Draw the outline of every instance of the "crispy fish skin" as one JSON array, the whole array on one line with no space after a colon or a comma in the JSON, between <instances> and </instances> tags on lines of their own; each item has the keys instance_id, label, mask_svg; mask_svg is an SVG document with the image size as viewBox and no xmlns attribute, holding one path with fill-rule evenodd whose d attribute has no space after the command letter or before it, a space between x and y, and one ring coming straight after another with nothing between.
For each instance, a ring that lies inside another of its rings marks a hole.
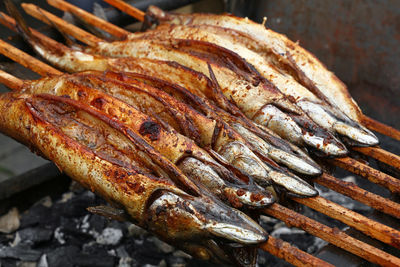
<instances>
[{"instance_id":1,"label":"crispy fish skin","mask_svg":"<svg viewBox=\"0 0 400 267\"><path fill-rule=\"evenodd\" d=\"M183 248L197 256L207 260L224 261L226 257L220 258L225 253L219 246L209 246L206 242L212 242L214 237L220 237L245 244L255 244L266 240L266 232L246 215L225 205L210 196L203 189L199 191L206 193L200 195L187 193L188 188L179 189L168 177L157 177L132 167L126 168L112 162L111 158L93 151L91 147L86 145L82 135L88 133L84 130L84 120L90 121L92 116L100 118L106 123L112 123L103 115L83 106L75 101L67 98L48 95L31 95L12 93L0 95L0 130L30 147L56 163L58 167L80 183L126 211L132 221L153 232L165 240L180 245L184 243L189 245ZM69 121L70 116L81 119L78 129L74 129L75 119ZM200 249L203 253L198 254L193 248ZM114 155L115 151L108 155Z\"/></svg>"}]
</instances>

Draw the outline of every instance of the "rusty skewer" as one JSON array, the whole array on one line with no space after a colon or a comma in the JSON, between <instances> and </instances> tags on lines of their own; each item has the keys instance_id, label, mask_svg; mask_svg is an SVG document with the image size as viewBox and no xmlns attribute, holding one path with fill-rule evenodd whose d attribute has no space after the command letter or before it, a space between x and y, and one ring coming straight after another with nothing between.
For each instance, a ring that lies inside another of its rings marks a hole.
<instances>
[{"instance_id":1,"label":"rusty skewer","mask_svg":"<svg viewBox=\"0 0 400 267\"><path fill-rule=\"evenodd\" d=\"M400 141L400 131L392 127L375 120L365 115L363 115L362 120L365 126L371 130L372 130Z\"/></svg>"},{"instance_id":2,"label":"rusty skewer","mask_svg":"<svg viewBox=\"0 0 400 267\"><path fill-rule=\"evenodd\" d=\"M384 163L394 167L400 170L400 156L396 155L378 147L372 147L374 148L368 147L352 147L353 150L363 153L363 154L371 157Z\"/></svg>"},{"instance_id":3,"label":"rusty skewer","mask_svg":"<svg viewBox=\"0 0 400 267\"><path fill-rule=\"evenodd\" d=\"M347 196L366 205L397 218L400 219L400 204L375 194L365 190L350 182L347 182L327 174L323 173L320 177L317 178L313 181L332 190Z\"/></svg>"},{"instance_id":4,"label":"rusty skewer","mask_svg":"<svg viewBox=\"0 0 400 267\"><path fill-rule=\"evenodd\" d=\"M84 19L88 23L94 25L115 36L119 38L124 39L130 32L123 29L111 23L109 23L86 11L65 1L59 0L48 0L47 3L59 9L64 11L69 12Z\"/></svg>"},{"instance_id":5,"label":"rusty skewer","mask_svg":"<svg viewBox=\"0 0 400 267\"><path fill-rule=\"evenodd\" d=\"M270 236L266 243L260 245L260 248L279 258L283 259L288 262L296 266L318 266L331 267L334 266L301 250L280 239L275 238ZM38 73L45 73L46 68L40 70L38 69L46 65L45 63L40 64L40 67L33 67L29 63L33 64L39 61L37 59L27 54L22 55L23 52L14 47L15 51L12 52L20 51L22 56L20 57L16 56L13 60L21 64L24 61L24 66L29 68ZM23 86L23 80L15 77L1 70L0 71L0 82L4 84L10 88L17 91L19 89ZM3 46L7 47L12 45L10 45L1 40L0 41L0 53L8 57L10 55L14 56L16 54L9 54L7 49L3 49ZM62 73L57 70L54 71L60 72L58 74ZM51 68L50 66L47 67Z\"/></svg>"},{"instance_id":6,"label":"rusty skewer","mask_svg":"<svg viewBox=\"0 0 400 267\"><path fill-rule=\"evenodd\" d=\"M337 166L368 179L370 181L376 184L378 184L387 188L392 192L396 193L400 193L400 179L397 179L389 175L379 171L369 166L349 157L343 158L338 158L327 160Z\"/></svg>"},{"instance_id":7,"label":"rusty skewer","mask_svg":"<svg viewBox=\"0 0 400 267\"><path fill-rule=\"evenodd\" d=\"M0 83L1 83L14 90L16 90L22 87L23 85L23 81L20 79L7 73L2 70L0 70Z\"/></svg>"},{"instance_id":8,"label":"rusty skewer","mask_svg":"<svg viewBox=\"0 0 400 267\"><path fill-rule=\"evenodd\" d=\"M32 16L48 24L50 20L68 34L74 37L90 46L95 45L101 39L85 31L42 9L41 9L33 4L24 4L22 5L26 12ZM395 167L400 167L400 157L396 155L379 148L371 147L362 149L355 148L353 149L362 153L375 158L385 163ZM104 22L98 25L93 23L93 25L107 31L111 34L114 34L111 27L107 26L103 29L103 25L112 25L114 25L99 18L97 18ZM60 0L48 0L49 3L55 7L64 10L64 1ZM82 16L82 19L87 20L90 24L92 14L84 11L82 12L75 12L76 15ZM366 176L365 172L355 172L356 170L348 166L347 170L368 178L372 175ZM374 180L380 182L381 178L378 173L374 172L377 176ZM337 162L332 162L337 166L341 167L347 162L345 161L338 165ZM111 4L122 1L110 0L106 0ZM73 5L69 4L69 11L73 10ZM137 9L129 5L128 5L127 9ZM388 184L383 181L378 184ZM117 31L115 36L120 36ZM58 6L60 3L61 7ZM125 2L124 5L127 5Z\"/></svg>"},{"instance_id":9,"label":"rusty skewer","mask_svg":"<svg viewBox=\"0 0 400 267\"><path fill-rule=\"evenodd\" d=\"M31 56L9 44L0 39L0 53L4 54L5 55L11 59L18 62L25 67L28 68L42 76L47 76L51 74L59 74L63 73L54 68Z\"/></svg>"},{"instance_id":10,"label":"rusty skewer","mask_svg":"<svg viewBox=\"0 0 400 267\"><path fill-rule=\"evenodd\" d=\"M145 15L146 14L142 11L136 8L131 8L132 6L122 1L116 1L108 0L104 0L104 1L113 6L133 17L140 21L144 21Z\"/></svg>"},{"instance_id":11,"label":"rusty skewer","mask_svg":"<svg viewBox=\"0 0 400 267\"><path fill-rule=\"evenodd\" d=\"M278 204L273 204L267 209L263 210L265 214L272 216L285 222L288 226L300 228L311 234L320 238L334 245L376 264L383 266L398 266L400 259L378 249L346 234L342 231L336 228L332 228L293 211Z\"/></svg>"},{"instance_id":12,"label":"rusty skewer","mask_svg":"<svg viewBox=\"0 0 400 267\"><path fill-rule=\"evenodd\" d=\"M296 199L296 201L300 202L305 201L304 205L305 204L308 205L312 207L318 206L319 208L324 209L328 207L328 206L335 211L335 214L339 214L347 213L346 218L343 220L347 221L354 220L354 218L359 219L364 219L363 217L359 217L358 214L343 208L338 205L334 205L330 202L322 198L316 198L309 202L309 201L305 199L301 200ZM383 239L387 241L385 242L389 242L390 237L386 237L384 233L384 237L379 237L381 233L381 231L385 232L393 233L392 229L388 227L382 229L384 230L380 230L374 231L376 232L370 235L373 235L378 236L378 239ZM358 228L363 229L361 228L367 229L369 224L370 225L374 224L376 223L371 220L367 219L367 226L363 225L354 225ZM274 212L270 213L267 213L275 217L276 217ZM340 217L341 216L337 215L336 217ZM329 242L334 243L332 242L328 240ZM350 216L348 215L350 212Z\"/></svg>"}]
</instances>

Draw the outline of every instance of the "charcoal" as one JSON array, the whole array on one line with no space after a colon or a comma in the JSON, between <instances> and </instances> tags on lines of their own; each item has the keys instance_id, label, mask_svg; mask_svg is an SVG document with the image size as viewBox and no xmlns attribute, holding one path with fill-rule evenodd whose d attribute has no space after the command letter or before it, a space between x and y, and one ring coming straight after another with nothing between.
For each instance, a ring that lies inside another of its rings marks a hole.
<instances>
[{"instance_id":1,"label":"charcoal","mask_svg":"<svg viewBox=\"0 0 400 267\"><path fill-rule=\"evenodd\" d=\"M107 254L107 249L103 246L99 244L94 241L87 243L82 246L82 252L86 254Z\"/></svg>"},{"instance_id":2,"label":"charcoal","mask_svg":"<svg viewBox=\"0 0 400 267\"><path fill-rule=\"evenodd\" d=\"M145 240L141 246L136 246L136 251L135 249L133 256L132 254L132 258L135 258L138 262L143 264L158 265L160 261L164 258L164 255L158 251L156 247L153 242L149 242L148 240Z\"/></svg>"},{"instance_id":3,"label":"charcoal","mask_svg":"<svg viewBox=\"0 0 400 267\"><path fill-rule=\"evenodd\" d=\"M116 257L105 254L90 254L92 255L87 254L79 253L72 258L72 263L73 261L74 265L80 266L95 267L105 267L114 266L117 260L117 258Z\"/></svg>"},{"instance_id":4,"label":"charcoal","mask_svg":"<svg viewBox=\"0 0 400 267\"><path fill-rule=\"evenodd\" d=\"M47 260L47 255L45 254L43 254L39 260L37 266L38 267L47 267L49 266Z\"/></svg>"},{"instance_id":5,"label":"charcoal","mask_svg":"<svg viewBox=\"0 0 400 267\"><path fill-rule=\"evenodd\" d=\"M168 266L173 267L185 267L187 264L186 260L182 258L170 256L169 258L168 256L167 263L168 261Z\"/></svg>"},{"instance_id":6,"label":"charcoal","mask_svg":"<svg viewBox=\"0 0 400 267\"><path fill-rule=\"evenodd\" d=\"M130 257L130 256L126 250L124 246L119 246L116 250L117 256L120 258L126 258Z\"/></svg>"},{"instance_id":7,"label":"charcoal","mask_svg":"<svg viewBox=\"0 0 400 267\"><path fill-rule=\"evenodd\" d=\"M165 253L167 254L172 252L176 249L174 247L168 244L153 236L154 237L150 237L146 240L153 242L156 247L163 253Z\"/></svg>"},{"instance_id":8,"label":"charcoal","mask_svg":"<svg viewBox=\"0 0 400 267\"><path fill-rule=\"evenodd\" d=\"M93 206L95 198L93 194L89 191L86 191L86 192L79 194L65 202L57 203L53 206L53 210L58 210L63 217L79 217L88 214L88 211L85 209L90 206Z\"/></svg>"},{"instance_id":9,"label":"charcoal","mask_svg":"<svg viewBox=\"0 0 400 267\"><path fill-rule=\"evenodd\" d=\"M32 226L35 226L44 222L48 222L49 217L51 213L51 209L40 204L39 205L35 205L32 207L26 212L22 214L20 228L24 228Z\"/></svg>"},{"instance_id":10,"label":"charcoal","mask_svg":"<svg viewBox=\"0 0 400 267\"><path fill-rule=\"evenodd\" d=\"M11 258L20 260L25 261L37 261L40 257L42 253L42 252L29 248L29 246L24 245L20 245L13 247L4 247L0 248L0 258Z\"/></svg>"},{"instance_id":11,"label":"charcoal","mask_svg":"<svg viewBox=\"0 0 400 267\"><path fill-rule=\"evenodd\" d=\"M74 246L65 246L63 247L59 247L55 249L47 254L47 258L48 266L69 267L73 267L73 263L71 259L71 258L75 257L79 252L80 254L80 250L78 247Z\"/></svg>"},{"instance_id":12,"label":"charcoal","mask_svg":"<svg viewBox=\"0 0 400 267\"><path fill-rule=\"evenodd\" d=\"M117 245L121 240L123 236L123 234L121 230L119 229L108 227L102 231L102 233L96 238L96 242L100 244L107 245Z\"/></svg>"},{"instance_id":13,"label":"charcoal","mask_svg":"<svg viewBox=\"0 0 400 267\"><path fill-rule=\"evenodd\" d=\"M314 236L303 233L289 233L287 234L282 234L281 233L280 238L292 244L294 244L302 250L304 250L306 251L309 247L313 245L315 241L315 237Z\"/></svg>"},{"instance_id":14,"label":"charcoal","mask_svg":"<svg viewBox=\"0 0 400 267\"><path fill-rule=\"evenodd\" d=\"M98 267L107 266L114 266L117 260L117 258L109 255L102 250L97 251L97 253L91 254L87 254L83 252L76 246L64 246L56 249L49 253L47 258L48 266L60 266L64 267L75 266L94 266Z\"/></svg>"},{"instance_id":15,"label":"charcoal","mask_svg":"<svg viewBox=\"0 0 400 267\"><path fill-rule=\"evenodd\" d=\"M62 236L66 243L70 245L75 245L79 246L83 243L87 243L94 238L88 233L83 233L77 228L77 224L72 219L68 218L63 218L63 225L60 229L59 232ZM70 223L65 223L68 222Z\"/></svg>"},{"instance_id":16,"label":"charcoal","mask_svg":"<svg viewBox=\"0 0 400 267\"><path fill-rule=\"evenodd\" d=\"M8 258L6 259L1 259L0 263L1 267L16 267L17 265L17 260Z\"/></svg>"},{"instance_id":17,"label":"charcoal","mask_svg":"<svg viewBox=\"0 0 400 267\"><path fill-rule=\"evenodd\" d=\"M52 230L42 228L38 227L28 227L17 232L20 236L21 240L26 241L28 241L34 245L44 242L48 241L52 238L53 232Z\"/></svg>"},{"instance_id":18,"label":"charcoal","mask_svg":"<svg viewBox=\"0 0 400 267\"><path fill-rule=\"evenodd\" d=\"M99 233L103 232L102 231L105 227L107 219L106 218L102 216L96 215L92 214L94 215L90 215L89 222L89 228Z\"/></svg>"},{"instance_id":19,"label":"charcoal","mask_svg":"<svg viewBox=\"0 0 400 267\"><path fill-rule=\"evenodd\" d=\"M129 257L124 257L120 258L120 259L118 263L118 267L130 267L137 266L137 264L134 259L133 259Z\"/></svg>"}]
</instances>

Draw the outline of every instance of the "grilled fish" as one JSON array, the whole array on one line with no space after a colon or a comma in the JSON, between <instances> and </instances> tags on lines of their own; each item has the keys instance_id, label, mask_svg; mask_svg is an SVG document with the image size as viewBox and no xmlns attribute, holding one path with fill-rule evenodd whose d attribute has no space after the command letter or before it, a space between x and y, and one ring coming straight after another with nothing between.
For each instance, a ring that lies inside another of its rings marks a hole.
<instances>
[{"instance_id":1,"label":"grilled fish","mask_svg":"<svg viewBox=\"0 0 400 267\"><path fill-rule=\"evenodd\" d=\"M309 100L299 105L309 113L320 113L325 115L316 115L311 117L326 127L335 128L335 130L353 140L353 145L378 145L378 140L374 134L361 125L362 112L354 100L350 95L345 85L313 55L298 44L290 40L285 36L252 21L246 18L241 18L229 15L199 14L177 14L167 13L156 7L150 6L147 12L148 22L154 23L184 25L189 27L179 27L174 30L163 29L169 32L174 31L182 37L182 30L186 29L186 35L190 38L204 38L204 34L194 32L199 31L205 31L211 35L217 35L222 38L224 43L229 46L233 43L242 45L265 59L266 63L278 68L275 73L272 68L265 72L272 80L276 79L276 74L293 76L300 84L295 86L294 90L286 91L284 85L277 87L299 99ZM321 101L328 103L330 107L326 105L321 105ZM335 117L341 123L334 123ZM306 87L310 92L305 91L302 86ZM254 67L261 67L255 63Z\"/></svg>"}]
</instances>

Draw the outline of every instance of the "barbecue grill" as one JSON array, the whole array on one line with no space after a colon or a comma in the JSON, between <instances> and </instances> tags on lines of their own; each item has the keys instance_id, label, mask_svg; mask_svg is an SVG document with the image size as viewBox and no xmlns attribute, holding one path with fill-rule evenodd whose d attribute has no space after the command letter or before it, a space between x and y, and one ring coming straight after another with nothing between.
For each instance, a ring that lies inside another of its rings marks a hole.
<instances>
[{"instance_id":1,"label":"barbecue grill","mask_svg":"<svg viewBox=\"0 0 400 267\"><path fill-rule=\"evenodd\" d=\"M400 216L400 205L397 201L397 196L400 191L400 181L396 176L400 167L400 157L380 148L352 148L356 153L350 157L330 159L325 163L329 166L335 166L353 173L389 190L393 194L384 197L361 188L352 183L347 182L325 173L313 181L318 184L349 197L380 212L369 218L328 200L321 196L303 199L291 197L291 200L337 220L385 244L372 245L357 236L350 235L350 231L345 231L330 227L280 204L274 204L270 207L263 210L264 214L282 221L289 226L299 228L328 242L333 245L375 264L386 266L399 266L400 233L397 229ZM270 237L266 244L261 244L260 248L296 266L311 265L327 266L331 264L340 265L344 264L331 255L341 255L342 251L327 247L317 255L311 255L278 238ZM24 8L29 14L46 23L55 24L67 34L72 36L84 43L89 44L97 42L101 39L43 10L38 9L32 5L28 5ZM50 4L60 10L72 13L81 18L87 23L92 24L115 37L124 37L128 32L124 29L101 19L75 6L60 0L48 0ZM60 74L59 71L36 59L11 45L5 41L0 41L0 52L11 59L41 75ZM364 123L370 129L400 141L400 131L365 116ZM114 1L106 0L118 8L139 20L143 20L143 12L121 1ZM0 76L0 81L11 88L21 83L19 79L1 71ZM367 157L381 162L390 167L381 171L374 165L369 165L363 160ZM5 15L0 17L1 23L12 28L14 21ZM390 221L380 222L381 218L380 214L389 215ZM172 5L173 1L163 1L168 3L170 8L177 5ZM139 8L145 8L141 4ZM35 176L41 176L37 172ZM360 160L359 155L363 155ZM191 1L182 1L186 3Z\"/></svg>"}]
</instances>

